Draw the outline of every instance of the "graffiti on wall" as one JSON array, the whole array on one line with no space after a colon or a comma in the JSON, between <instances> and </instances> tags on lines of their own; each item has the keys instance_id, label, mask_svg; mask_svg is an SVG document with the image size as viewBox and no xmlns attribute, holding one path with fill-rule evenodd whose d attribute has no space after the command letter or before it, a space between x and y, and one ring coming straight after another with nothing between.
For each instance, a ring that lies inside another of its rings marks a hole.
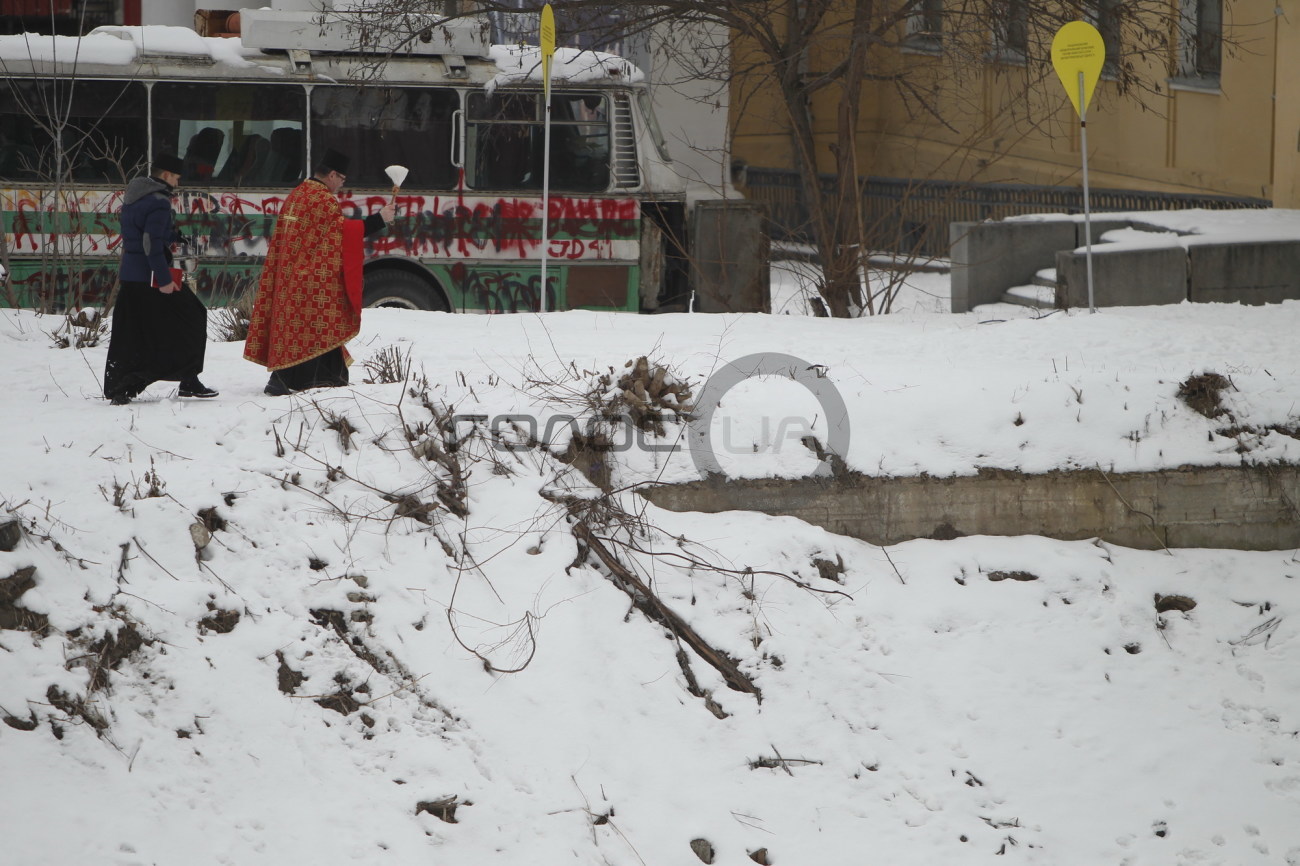
<instances>
[{"instance_id":1,"label":"graffiti on wall","mask_svg":"<svg viewBox=\"0 0 1300 866\"><path fill-rule=\"evenodd\" d=\"M540 272L524 273L503 269L472 268L458 262L450 270L451 278L464 293L465 304L474 309L481 309L489 313L505 313L538 311L541 281ZM552 310L557 309L557 281L555 276L549 274L546 283L546 308Z\"/></svg>"},{"instance_id":2,"label":"graffiti on wall","mask_svg":"<svg viewBox=\"0 0 1300 866\"><path fill-rule=\"evenodd\" d=\"M43 268L13 275L11 286L14 299L20 307L54 312L83 307L104 307L118 283L118 268L116 264L94 266L88 263L81 267ZM211 268L199 270L186 276L185 281L188 287L207 302L224 306L255 288L259 272L254 269L231 270Z\"/></svg>"},{"instance_id":3,"label":"graffiti on wall","mask_svg":"<svg viewBox=\"0 0 1300 866\"><path fill-rule=\"evenodd\" d=\"M452 275L468 306L499 312L538 309L541 278L512 270L520 262L538 259L542 251L542 198L453 195L402 195L396 198L397 218L386 232L368 240L367 258L402 256L452 264ZM12 287L20 305L50 309L106 303L117 281L116 263L106 267L103 258L119 256L118 214L122 191L53 191L0 189L0 198L14 269ZM188 240L187 253L197 257L198 266L190 281L200 296L220 303L238 297L256 283L257 271L286 194L217 193L182 188L176 196L177 224ZM555 196L548 199L546 255L557 264L598 261L638 261L640 248L640 203L632 198ZM390 196L341 194L344 213L358 217L374 212L390 201ZM555 307L556 283L548 278L547 306ZM505 267L465 267L465 263L481 265L499 264Z\"/></svg>"},{"instance_id":4,"label":"graffiti on wall","mask_svg":"<svg viewBox=\"0 0 1300 866\"><path fill-rule=\"evenodd\" d=\"M369 255L401 255L434 260L485 259L525 260L541 256L542 206L541 198L403 195L396 199L398 217L385 233L369 241ZM0 205L10 229L12 253L72 252L88 255L117 255L119 245L117 215L122 192L62 192L56 202L53 192L34 190L0 190ZM262 256L285 198L283 194L244 194L182 189L177 196L178 226L192 241L192 253L208 257ZM636 199L557 196L547 200L547 256L562 261L593 260L636 260L639 254L640 208ZM378 210L391 199L384 195L356 196L344 193L339 199L346 214L359 217Z\"/></svg>"}]
</instances>

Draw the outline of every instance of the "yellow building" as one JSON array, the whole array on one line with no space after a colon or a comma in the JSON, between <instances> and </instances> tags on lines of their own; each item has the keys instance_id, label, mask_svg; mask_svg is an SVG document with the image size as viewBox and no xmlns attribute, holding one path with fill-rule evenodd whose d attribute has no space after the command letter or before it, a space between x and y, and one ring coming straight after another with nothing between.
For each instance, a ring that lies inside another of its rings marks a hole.
<instances>
[{"instance_id":1,"label":"yellow building","mask_svg":"<svg viewBox=\"0 0 1300 866\"><path fill-rule=\"evenodd\" d=\"M1154 88L1137 99L1120 94L1117 76L1104 73L1088 112L1089 177L1092 187L1264 199L1279 207L1300 207L1300 6L1275 0L1170 0L1171 21L1158 24L1168 32L1160 51L1141 53L1128 40L1132 25L1098 21L1112 62L1133 64ZM864 81L855 150L860 176L1077 187L1081 184L1079 120L1047 61L1025 62L1024 56L1043 56L1055 29L1002 23L975 37L983 41L982 63L954 76L948 53L970 53L972 34L948 35L940 0L921 0L893 46L877 49L871 80ZM737 73L732 85L733 157L752 167L795 168L787 113L774 88L743 72L749 47L739 36L734 45ZM831 171L830 150L837 130L838 92L833 87L811 101L821 171ZM826 69L843 45L829 33L809 54L807 75ZM910 83L910 96L889 79L898 72ZM1026 8L1012 0L1007 9Z\"/></svg>"}]
</instances>

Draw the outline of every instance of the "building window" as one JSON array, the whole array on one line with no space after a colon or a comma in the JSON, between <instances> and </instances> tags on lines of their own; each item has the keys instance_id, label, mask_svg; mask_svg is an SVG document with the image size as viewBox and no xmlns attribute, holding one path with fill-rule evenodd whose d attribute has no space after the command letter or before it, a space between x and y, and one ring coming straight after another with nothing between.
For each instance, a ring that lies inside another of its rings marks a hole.
<instances>
[{"instance_id":1,"label":"building window","mask_svg":"<svg viewBox=\"0 0 1300 866\"><path fill-rule=\"evenodd\" d=\"M993 54L996 59L1006 61L1021 63L1025 61L1028 45L1028 11L1027 0L994 0Z\"/></svg>"},{"instance_id":2,"label":"building window","mask_svg":"<svg viewBox=\"0 0 1300 866\"><path fill-rule=\"evenodd\" d=\"M1217 84L1221 71L1223 23L1222 16L1222 0L1181 0L1181 34L1179 77L1200 82Z\"/></svg>"},{"instance_id":3,"label":"building window","mask_svg":"<svg viewBox=\"0 0 1300 866\"><path fill-rule=\"evenodd\" d=\"M936 52L941 51L943 9L942 0L917 0L912 12L908 16L906 22L906 36L904 44L907 49L928 52Z\"/></svg>"},{"instance_id":4,"label":"building window","mask_svg":"<svg viewBox=\"0 0 1300 866\"><path fill-rule=\"evenodd\" d=\"M1089 0L1086 7L1088 20L1095 26L1103 40L1105 51L1105 61L1101 75L1106 78L1116 78L1120 72L1121 30L1119 10L1122 0Z\"/></svg>"}]
</instances>

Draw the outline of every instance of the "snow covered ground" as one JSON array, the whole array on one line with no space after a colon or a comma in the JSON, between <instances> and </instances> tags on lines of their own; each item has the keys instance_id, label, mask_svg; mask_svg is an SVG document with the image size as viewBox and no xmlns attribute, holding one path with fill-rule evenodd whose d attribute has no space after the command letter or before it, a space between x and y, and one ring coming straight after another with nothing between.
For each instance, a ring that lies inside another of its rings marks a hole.
<instances>
[{"instance_id":1,"label":"snow covered ground","mask_svg":"<svg viewBox=\"0 0 1300 866\"><path fill-rule=\"evenodd\" d=\"M817 366L843 397L851 427L848 466L873 475L968 474L980 467L1137 469L1300 460L1300 355L1300 302L1263 308L1189 305L1046 315L1004 305L948 315L946 277L922 274L887 317L843 322L792 316L554 314L482 317L367 310L351 388L272 399L261 393L265 372L241 360L242 343L210 343L204 381L223 391L215 401L182 400L164 383L128 407L108 407L98 392L105 348L57 349L50 335L63 319L0 310L0 366L7 370L0 517L22 525L0 567L0 860L16 864L699 864L1223 864L1300 864L1300 567L1297 552L1143 551L1034 537L915 541L883 549L787 519L746 513L674 514L648 505L630 487L697 476L677 423L610 459L609 495L557 457L572 440L561 422L546 448L530 442L529 419L587 418L642 354L695 388L724 363L754 353L787 353ZM771 376L738 385L714 418L720 463L731 476L802 475L818 464L794 433L829 437L827 417L802 385ZM1228 377L1227 417L1207 419L1176 396L1181 381L1207 371ZM776 310L798 311L797 265L777 270ZM364 384L382 356L410 363L406 383Z\"/></svg>"}]
</instances>

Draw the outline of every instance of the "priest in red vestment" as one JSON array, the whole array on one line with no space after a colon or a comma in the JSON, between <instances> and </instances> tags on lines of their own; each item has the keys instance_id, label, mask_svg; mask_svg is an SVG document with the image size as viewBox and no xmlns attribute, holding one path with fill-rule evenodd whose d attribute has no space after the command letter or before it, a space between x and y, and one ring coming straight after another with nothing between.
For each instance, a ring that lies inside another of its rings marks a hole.
<instances>
[{"instance_id":1,"label":"priest in red vestment","mask_svg":"<svg viewBox=\"0 0 1300 866\"><path fill-rule=\"evenodd\" d=\"M279 396L309 388L347 385L350 357L343 346L360 331L363 237L382 230L395 214L392 203L363 220L345 219L336 195L345 183L349 157L330 148L318 162L313 174L287 196L272 234L250 322L244 357L272 371L264 393Z\"/></svg>"}]
</instances>

